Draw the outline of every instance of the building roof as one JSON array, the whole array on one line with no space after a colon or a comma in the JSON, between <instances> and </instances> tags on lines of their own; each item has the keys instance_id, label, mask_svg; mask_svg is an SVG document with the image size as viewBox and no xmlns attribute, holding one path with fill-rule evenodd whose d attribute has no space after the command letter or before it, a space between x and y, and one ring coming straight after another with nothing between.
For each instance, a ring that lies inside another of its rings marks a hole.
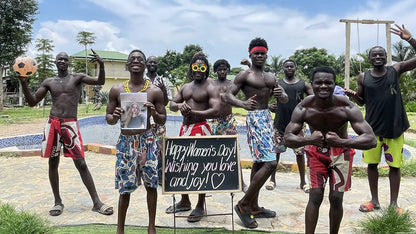
<instances>
[{"instance_id":1,"label":"building roof","mask_svg":"<svg viewBox=\"0 0 416 234\"><path fill-rule=\"evenodd\" d=\"M103 60L108 61L120 61L125 62L127 61L128 55L120 52L114 51L110 51L94 50ZM79 58L85 59L85 50L80 51L70 56L70 57L77 59L81 59ZM87 51L88 55L89 59L93 57L89 55L89 54L93 53L91 51Z\"/></svg>"}]
</instances>

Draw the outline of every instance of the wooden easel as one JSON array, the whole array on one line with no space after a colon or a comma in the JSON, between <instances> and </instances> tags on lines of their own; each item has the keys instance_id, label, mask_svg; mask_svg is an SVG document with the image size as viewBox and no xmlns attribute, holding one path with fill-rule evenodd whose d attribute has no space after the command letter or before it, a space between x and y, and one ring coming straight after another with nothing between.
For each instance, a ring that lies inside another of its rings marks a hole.
<instances>
[{"instance_id":1,"label":"wooden easel","mask_svg":"<svg viewBox=\"0 0 416 234\"><path fill-rule=\"evenodd\" d=\"M232 233L234 234L234 211L233 207L234 207L233 199L235 194L234 193L230 193L231 199L231 213L223 213L207 214L201 216L203 217L214 216L218 216L231 215ZM190 216L180 216L176 215L176 212L173 213L174 217L174 234L176 234L176 218L187 218ZM172 194L173 203L173 207L175 207L176 201L175 194ZM205 211L207 211L206 202L205 200L204 207Z\"/></svg>"}]
</instances>

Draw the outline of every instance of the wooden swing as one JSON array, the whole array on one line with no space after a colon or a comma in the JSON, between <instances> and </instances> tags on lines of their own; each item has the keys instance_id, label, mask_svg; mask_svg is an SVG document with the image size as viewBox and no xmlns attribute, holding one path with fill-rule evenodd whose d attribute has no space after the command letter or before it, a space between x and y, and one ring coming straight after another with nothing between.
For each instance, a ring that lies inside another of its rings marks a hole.
<instances>
[{"instance_id":1,"label":"wooden swing","mask_svg":"<svg viewBox=\"0 0 416 234\"><path fill-rule=\"evenodd\" d=\"M359 35L359 29L358 24L377 24L377 46L379 43L378 39L379 37L379 24L385 24L386 26L386 35L387 49L386 47L387 55L387 65L391 65L392 63L391 50L391 35L390 31L391 25L395 22L393 21L371 20L363 20L355 19L357 20L344 19L340 19L340 22L346 23L346 39L345 62L345 75L344 84L345 88L349 88L350 80L350 41L351 23L357 23L358 45L359 46L360 46ZM360 71L361 69L361 63L360 65Z\"/></svg>"}]
</instances>

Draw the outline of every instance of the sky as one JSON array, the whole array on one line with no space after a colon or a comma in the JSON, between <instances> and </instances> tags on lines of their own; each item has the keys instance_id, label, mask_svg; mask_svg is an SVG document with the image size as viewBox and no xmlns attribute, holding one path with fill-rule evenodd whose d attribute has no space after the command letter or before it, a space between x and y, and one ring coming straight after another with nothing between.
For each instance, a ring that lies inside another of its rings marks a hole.
<instances>
[{"instance_id":1,"label":"sky","mask_svg":"<svg viewBox=\"0 0 416 234\"><path fill-rule=\"evenodd\" d=\"M81 31L93 32L96 37L95 44L87 46L96 50L117 51L128 54L132 49L140 49L147 55L163 56L169 50L181 53L186 45L195 44L200 45L208 56L209 62L213 64L217 59L227 59L233 67L240 67L240 61L248 56L248 46L251 40L256 37L264 38L268 43L268 56L280 56L285 59L292 55L296 50L315 47L327 49L328 53L336 56L345 55L345 23L340 22L340 19L393 21L399 25L403 24L416 37L416 23L414 15L416 11L416 1L412 0L314 0L209 0L205 1L175 0L69 0L65 1L47 0L39 0L39 8L37 19L33 26L33 42L28 48L28 56L37 54L34 41L39 38L52 39L54 47L53 55L63 51L71 55L84 50L84 46L75 41L77 34ZM385 24L353 24L351 26L351 55L365 51L375 45L386 47L386 35ZM399 36L391 33L392 43L399 41Z\"/></svg>"}]
</instances>

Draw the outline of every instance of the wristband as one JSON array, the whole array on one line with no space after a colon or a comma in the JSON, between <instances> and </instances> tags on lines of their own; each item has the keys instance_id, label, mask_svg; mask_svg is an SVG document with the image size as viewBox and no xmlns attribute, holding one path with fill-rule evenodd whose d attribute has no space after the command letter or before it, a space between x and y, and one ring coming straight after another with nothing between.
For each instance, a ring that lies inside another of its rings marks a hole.
<instances>
[{"instance_id":1,"label":"wristband","mask_svg":"<svg viewBox=\"0 0 416 234\"><path fill-rule=\"evenodd\" d=\"M408 40L405 41L409 42L413 39L412 35Z\"/></svg>"}]
</instances>

